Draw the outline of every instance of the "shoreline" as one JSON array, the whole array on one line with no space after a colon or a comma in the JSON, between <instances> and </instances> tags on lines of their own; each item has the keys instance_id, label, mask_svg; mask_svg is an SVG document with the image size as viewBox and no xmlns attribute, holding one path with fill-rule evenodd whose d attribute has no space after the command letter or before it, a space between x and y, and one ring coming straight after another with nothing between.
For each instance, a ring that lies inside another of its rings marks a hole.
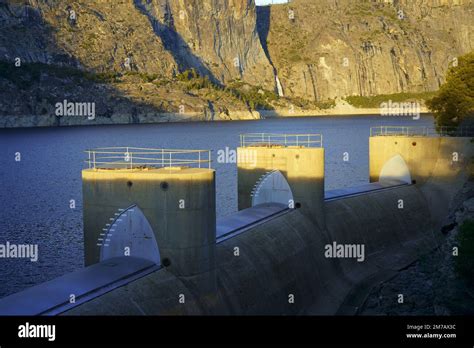
<instances>
[{"instance_id":1,"label":"shoreline","mask_svg":"<svg viewBox=\"0 0 474 348\"><path fill-rule=\"evenodd\" d=\"M318 109L310 110L300 110L296 111L280 110L259 110L260 115L264 118L280 118L303 117L318 117L331 116L336 117L359 116L366 116L395 117L404 117L411 118L414 116L404 115L382 115L379 108L342 108L334 107L336 108L319 110ZM428 110L429 109L423 107L420 111L420 116L425 116L433 113Z\"/></svg>"},{"instance_id":2,"label":"shoreline","mask_svg":"<svg viewBox=\"0 0 474 348\"><path fill-rule=\"evenodd\" d=\"M367 116L392 117L404 117L402 116L393 116L381 115L379 108L339 108L336 106L335 108L326 110L271 110L247 111L231 111L225 114L223 113L210 115L205 113L198 112L190 113L165 113L134 115L129 114L115 115L109 117L101 116L97 116L91 120L84 116L73 116L63 117L52 115L4 116L0 116L0 129L37 128L51 128L62 127L85 126L113 125L144 124L176 123L189 122L223 122L260 120L276 118L333 117L337 118L342 117ZM431 114L425 107L420 111L420 118ZM413 119L413 116L403 116L409 119Z\"/></svg>"}]
</instances>

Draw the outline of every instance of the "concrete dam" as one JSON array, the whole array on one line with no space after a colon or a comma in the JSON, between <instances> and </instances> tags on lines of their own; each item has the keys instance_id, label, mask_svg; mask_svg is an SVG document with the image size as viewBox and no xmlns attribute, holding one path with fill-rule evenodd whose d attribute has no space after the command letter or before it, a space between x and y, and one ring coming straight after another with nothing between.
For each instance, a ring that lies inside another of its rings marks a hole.
<instances>
[{"instance_id":1,"label":"concrete dam","mask_svg":"<svg viewBox=\"0 0 474 348\"><path fill-rule=\"evenodd\" d=\"M428 130L409 127L378 127L371 130L369 141L369 183L356 187L325 191L325 153L322 134L244 134L238 149L238 212L216 220L216 172L211 168L211 151L132 148L105 148L88 151L88 167L82 171L85 268L1 299L0 315L352 315L357 313L372 287L394 276L398 272L438 246L442 239L441 229L453 199L472 172L473 147L469 136L441 136Z\"/></svg>"}]
</instances>

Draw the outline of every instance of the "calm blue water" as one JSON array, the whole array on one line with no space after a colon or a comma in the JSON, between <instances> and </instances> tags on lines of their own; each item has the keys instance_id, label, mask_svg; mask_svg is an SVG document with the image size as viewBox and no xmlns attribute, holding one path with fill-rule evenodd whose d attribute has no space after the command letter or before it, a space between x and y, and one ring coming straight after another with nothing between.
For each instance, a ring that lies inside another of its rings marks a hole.
<instances>
[{"instance_id":1,"label":"calm blue water","mask_svg":"<svg viewBox=\"0 0 474 348\"><path fill-rule=\"evenodd\" d=\"M326 152L326 189L352 186L368 182L368 139L371 126L391 125L433 126L432 117L423 117L417 121L404 117L372 117L329 117L274 119L256 121L110 126L34 129L0 130L0 243L39 244L39 261L35 263L25 259L0 259L0 297L67 273L83 266L83 257L81 173L86 157L83 151L89 148L113 146L124 146L191 149L211 149L215 158L218 150L228 147L235 149L239 144L239 134L253 132L288 133L323 133ZM237 172L234 164L220 164L215 161L213 165L217 172L217 215L222 216L236 211ZM343 162L343 152L349 152L350 162ZM76 201L76 209L70 209L69 203L72 198ZM16 152L21 153L21 162L14 161Z\"/></svg>"}]
</instances>

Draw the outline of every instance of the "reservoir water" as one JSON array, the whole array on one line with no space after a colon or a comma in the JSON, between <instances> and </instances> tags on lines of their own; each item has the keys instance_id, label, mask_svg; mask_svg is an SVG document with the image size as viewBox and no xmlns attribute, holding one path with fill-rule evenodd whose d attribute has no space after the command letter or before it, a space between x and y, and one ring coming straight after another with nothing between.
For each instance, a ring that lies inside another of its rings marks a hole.
<instances>
[{"instance_id":1,"label":"reservoir water","mask_svg":"<svg viewBox=\"0 0 474 348\"><path fill-rule=\"evenodd\" d=\"M199 123L176 123L170 124L20 129L0 129L0 244L37 244L39 251L38 262L32 262L28 259L0 258L0 298L7 295L83 267L83 254L81 169L85 168L86 149L113 146L192 149L213 149L213 166L217 173L217 215L224 216L237 210L237 172L235 163L216 163L218 150L235 149L239 144L239 133L322 133L326 155L326 189L352 186L368 182L368 140L371 127L383 125L433 126L433 117L427 116L415 121L409 117L346 116L342 117L313 117L272 119L253 121ZM348 161L343 161L345 152L350 156ZM71 200L75 201L75 208L71 209Z\"/></svg>"}]
</instances>

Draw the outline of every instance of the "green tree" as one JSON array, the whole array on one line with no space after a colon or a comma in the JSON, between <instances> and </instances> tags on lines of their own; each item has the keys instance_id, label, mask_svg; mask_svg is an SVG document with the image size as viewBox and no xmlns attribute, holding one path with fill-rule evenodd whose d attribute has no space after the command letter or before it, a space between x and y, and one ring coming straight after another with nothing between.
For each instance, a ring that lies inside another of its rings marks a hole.
<instances>
[{"instance_id":1,"label":"green tree","mask_svg":"<svg viewBox=\"0 0 474 348\"><path fill-rule=\"evenodd\" d=\"M474 220L467 220L460 226L460 230L458 235L457 240L459 247L459 254L455 260L455 268L459 275L460 275L467 281L470 286L474 285Z\"/></svg>"},{"instance_id":2,"label":"green tree","mask_svg":"<svg viewBox=\"0 0 474 348\"><path fill-rule=\"evenodd\" d=\"M427 101L427 105L435 116L437 127L446 126L457 126L468 117L472 117L474 109L474 51L458 58L457 63L448 70L446 81L440 88L436 95L431 99Z\"/></svg>"}]
</instances>

